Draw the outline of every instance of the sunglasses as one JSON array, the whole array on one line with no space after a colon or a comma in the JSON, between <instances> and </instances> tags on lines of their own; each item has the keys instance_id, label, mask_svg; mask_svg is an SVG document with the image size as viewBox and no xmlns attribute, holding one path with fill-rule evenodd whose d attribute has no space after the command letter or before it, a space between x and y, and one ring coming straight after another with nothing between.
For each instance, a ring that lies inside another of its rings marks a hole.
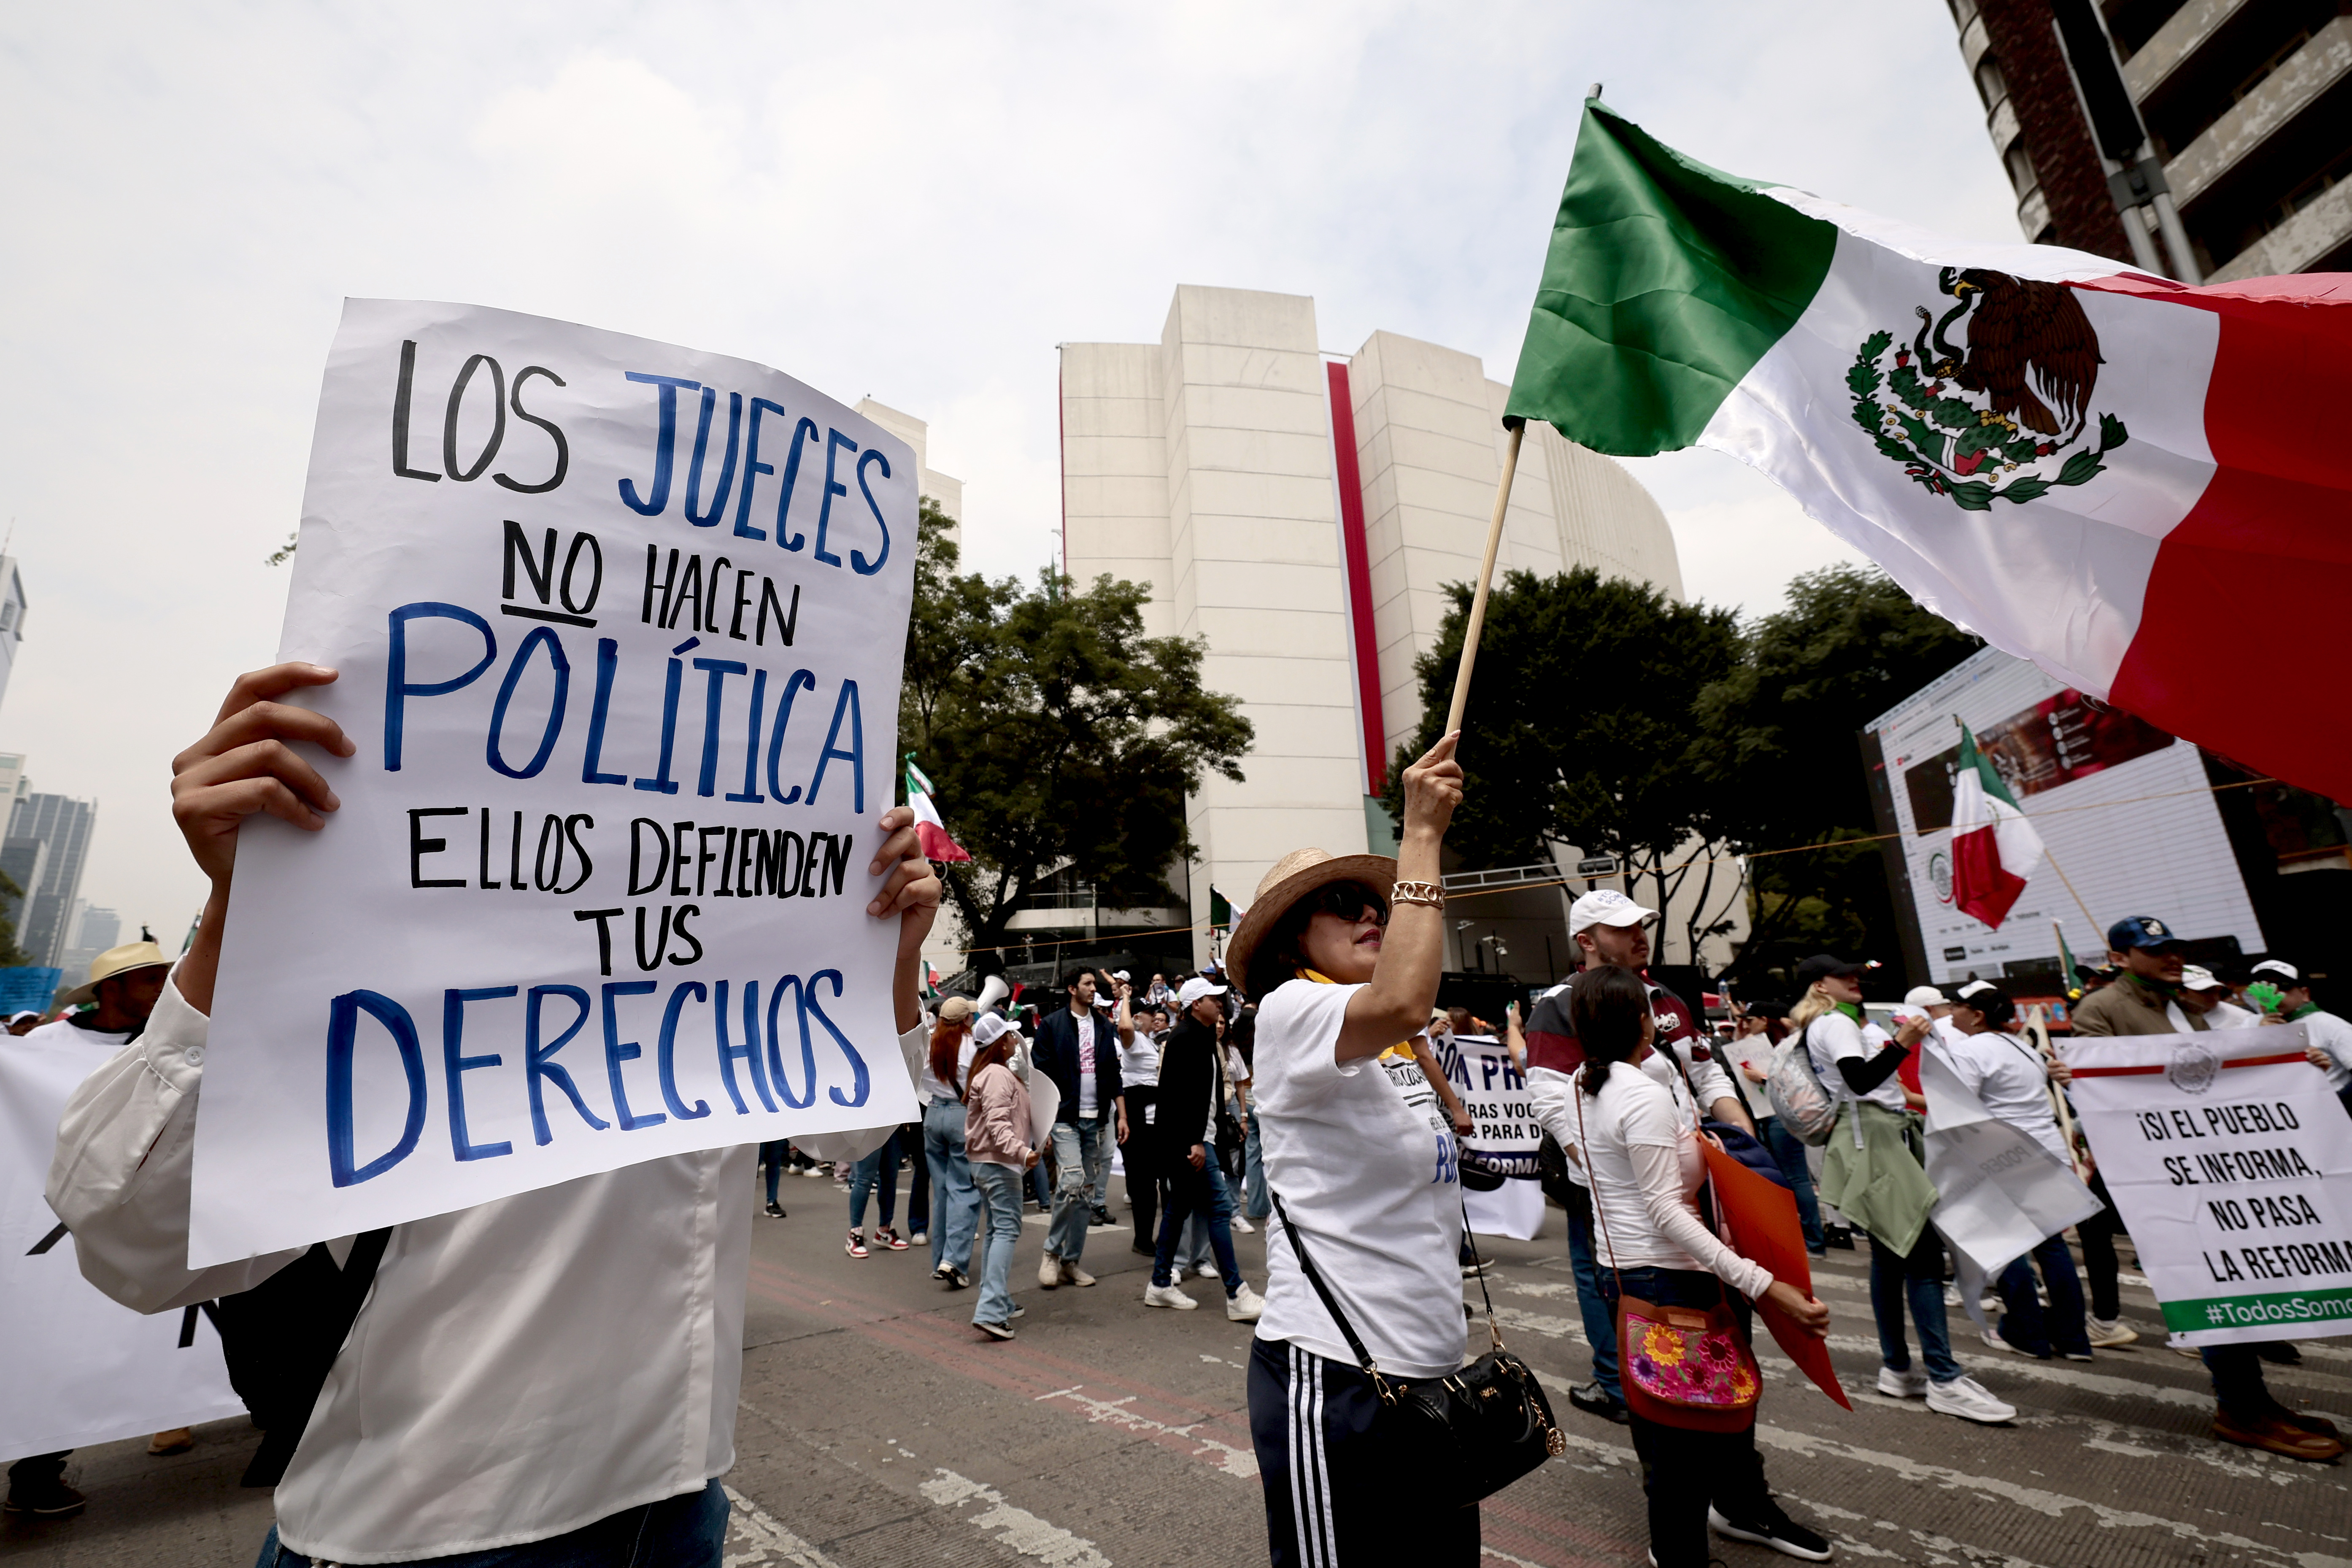
<instances>
[{"instance_id":1,"label":"sunglasses","mask_svg":"<svg viewBox=\"0 0 2352 1568\"><path fill-rule=\"evenodd\" d=\"M1343 882L1328 885L1314 894L1310 906L1315 912L1328 914L1350 923L1370 920L1372 923L1384 927L1390 919L1387 902L1360 885Z\"/></svg>"}]
</instances>

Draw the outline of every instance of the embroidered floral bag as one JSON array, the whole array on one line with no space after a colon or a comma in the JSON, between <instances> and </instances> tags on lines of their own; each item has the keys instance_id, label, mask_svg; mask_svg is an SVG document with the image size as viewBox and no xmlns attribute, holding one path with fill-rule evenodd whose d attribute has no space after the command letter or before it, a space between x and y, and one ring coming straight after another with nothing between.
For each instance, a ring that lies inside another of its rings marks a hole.
<instances>
[{"instance_id":1,"label":"embroidered floral bag","mask_svg":"<svg viewBox=\"0 0 2352 1568\"><path fill-rule=\"evenodd\" d=\"M1617 1320L1621 1383L1630 1412L1655 1425L1688 1430L1729 1433L1743 1430L1755 1421L1761 1378L1749 1342L1741 1331L1725 1291L1708 1309L1654 1304L1627 1293L1608 1236L1604 1207L1596 1195L1592 1206L1618 1284ZM1584 1143L1585 1169L1596 1174L1583 1125L1583 1090L1580 1080L1573 1091L1578 1104L1580 1142Z\"/></svg>"}]
</instances>

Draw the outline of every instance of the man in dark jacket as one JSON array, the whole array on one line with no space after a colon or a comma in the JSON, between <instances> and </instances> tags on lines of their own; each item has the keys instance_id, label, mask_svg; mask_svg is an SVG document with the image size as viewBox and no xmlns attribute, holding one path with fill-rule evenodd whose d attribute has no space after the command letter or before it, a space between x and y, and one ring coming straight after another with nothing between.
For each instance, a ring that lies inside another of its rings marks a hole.
<instances>
[{"instance_id":1,"label":"man in dark jacket","mask_svg":"<svg viewBox=\"0 0 2352 1568\"><path fill-rule=\"evenodd\" d=\"M1113 1137L1123 1142L1128 1137L1118 1047L1132 1044L1132 1026L1116 1026L1110 1008L1097 1006L1097 974L1083 968L1066 977L1068 1005L1042 1019L1034 1052L1034 1067L1054 1081L1061 1098L1052 1137L1057 1177L1052 1218L1039 1270L1040 1287L1050 1289L1065 1283L1090 1287L1096 1280L1079 1268L1091 1214L1091 1194L1100 1166L1108 1163Z\"/></svg>"},{"instance_id":2,"label":"man in dark jacket","mask_svg":"<svg viewBox=\"0 0 2352 1568\"><path fill-rule=\"evenodd\" d=\"M1232 1196L1218 1165L1214 1120L1223 1101L1225 1084L1221 1070L1223 1006L1227 988L1197 975L1181 987L1177 1022L1162 1047L1155 1126L1150 1131L1166 1192L1150 1282L1144 1296L1145 1305L1190 1310L1199 1304L1179 1289L1172 1274L1175 1252L1192 1216L1198 1212L1207 1216L1212 1247L1225 1291L1228 1320L1254 1322L1263 1310L1263 1300L1243 1281L1231 1244Z\"/></svg>"}]
</instances>

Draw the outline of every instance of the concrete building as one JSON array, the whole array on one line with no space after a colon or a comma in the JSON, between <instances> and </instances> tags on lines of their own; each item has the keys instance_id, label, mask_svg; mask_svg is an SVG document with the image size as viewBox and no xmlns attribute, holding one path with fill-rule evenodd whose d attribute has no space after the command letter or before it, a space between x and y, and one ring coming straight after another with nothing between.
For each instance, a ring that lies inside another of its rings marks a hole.
<instances>
[{"instance_id":1,"label":"concrete building","mask_svg":"<svg viewBox=\"0 0 2352 1568\"><path fill-rule=\"evenodd\" d=\"M1192 800L1189 827L1201 852L1180 883L1196 920L1211 910L1211 885L1245 901L1276 858L1309 844L1339 854L1392 849L1391 827L1377 799L1391 756L1422 721L1413 660L1434 645L1449 603L1443 585L1476 578L1507 439L1499 421L1507 391L1474 355L1382 331L1348 355L1322 352L1311 298L1181 285L1155 343L1065 343L1060 363L1065 566L1081 592L1100 574L1149 584L1148 632L1205 638L1204 684L1239 698L1256 731L1241 784L1213 776ZM1625 469L1538 426L1526 437L1497 568L1549 573L1588 565L1682 595L1674 541L1662 511ZM1567 969L1562 898L1582 890L1549 865L1489 875L1468 923L1454 921L1450 969L1490 968L1498 935L1523 977ZM1210 956L1210 938L1194 936L1194 962ZM1530 921L1517 941L1499 933Z\"/></svg>"},{"instance_id":2,"label":"concrete building","mask_svg":"<svg viewBox=\"0 0 2352 1568\"><path fill-rule=\"evenodd\" d=\"M77 984L87 977L90 966L99 955L121 942L121 922L117 910L90 905L85 900L78 900L79 907L72 923L74 937L59 961L67 981Z\"/></svg>"},{"instance_id":3,"label":"concrete building","mask_svg":"<svg viewBox=\"0 0 2352 1568\"><path fill-rule=\"evenodd\" d=\"M962 480L933 470L928 460L928 423L866 396L857 405L856 410L908 443L916 452L919 472L919 495L932 500L946 516L961 523ZM950 531L960 541L960 526Z\"/></svg>"},{"instance_id":4,"label":"concrete building","mask_svg":"<svg viewBox=\"0 0 2352 1568\"><path fill-rule=\"evenodd\" d=\"M60 795L25 793L16 799L11 810L5 835L5 848L13 852L23 840L40 840L46 850L37 883L26 888L28 897L25 917L18 928L18 944L34 965L60 965L69 943L69 918L79 899L79 889L98 804Z\"/></svg>"},{"instance_id":5,"label":"concrete building","mask_svg":"<svg viewBox=\"0 0 2352 1568\"><path fill-rule=\"evenodd\" d=\"M2029 239L2089 250L2194 282L2352 268L2352 18L2336 0L1948 0L1959 31L1960 53L1985 105L1989 132L2016 190L2020 226ZM2177 236L2189 255L2174 257Z\"/></svg>"}]
</instances>

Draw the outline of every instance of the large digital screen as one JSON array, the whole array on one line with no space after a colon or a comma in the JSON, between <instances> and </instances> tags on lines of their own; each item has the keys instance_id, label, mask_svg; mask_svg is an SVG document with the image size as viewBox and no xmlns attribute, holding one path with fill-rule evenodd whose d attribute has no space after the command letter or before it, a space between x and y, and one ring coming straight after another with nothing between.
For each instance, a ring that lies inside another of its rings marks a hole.
<instances>
[{"instance_id":1,"label":"large digital screen","mask_svg":"<svg viewBox=\"0 0 2352 1568\"><path fill-rule=\"evenodd\" d=\"M2189 939L2233 936L2246 952L2263 951L2262 934L2197 749L2129 715L2103 709L2027 662L1988 647L1865 727L1877 742L1931 983L2055 967L2058 924L2074 953L2087 963L2105 954L2105 927L2130 914L2156 915ZM2050 852L1998 930L1958 910L1952 902L1950 836L1953 788L1962 721L1969 725Z\"/></svg>"}]
</instances>

